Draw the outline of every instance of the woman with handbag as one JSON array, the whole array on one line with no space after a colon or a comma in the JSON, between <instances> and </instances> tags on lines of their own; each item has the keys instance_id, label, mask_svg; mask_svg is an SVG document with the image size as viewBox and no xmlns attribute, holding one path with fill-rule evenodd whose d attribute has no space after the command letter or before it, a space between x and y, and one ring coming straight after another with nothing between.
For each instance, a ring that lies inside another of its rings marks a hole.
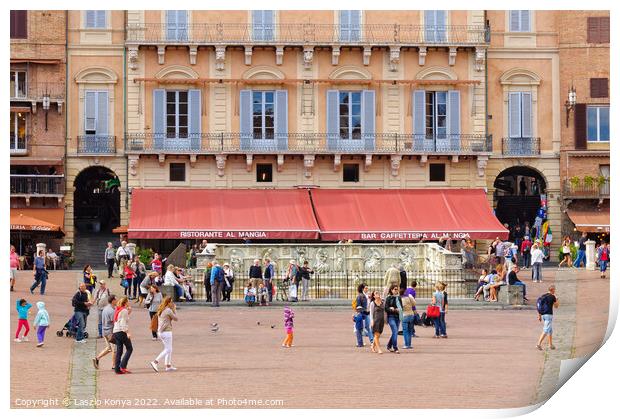
<instances>
[{"instance_id":1,"label":"woman with handbag","mask_svg":"<svg viewBox=\"0 0 620 419\"><path fill-rule=\"evenodd\" d=\"M132 285L132 298L141 302L143 298L140 298L140 293L139 288L141 283L146 276L146 268L144 264L140 260L139 256L135 255L133 260L131 264L131 268L134 272L134 274L131 285Z\"/></svg>"},{"instance_id":2,"label":"woman with handbag","mask_svg":"<svg viewBox=\"0 0 620 419\"><path fill-rule=\"evenodd\" d=\"M387 350L398 354L399 353L397 341L399 327L402 319L403 313L402 300L399 294L399 285L395 284L389 290L389 294L385 303L385 310L387 314L388 325L390 326L391 332L391 336L387 346Z\"/></svg>"},{"instance_id":3,"label":"woman with handbag","mask_svg":"<svg viewBox=\"0 0 620 419\"><path fill-rule=\"evenodd\" d=\"M157 286L153 284L150 288L145 300L145 306L148 310L151 321L151 326L152 340L158 340L157 331L157 323L156 316L158 308L162 301L162 295Z\"/></svg>"},{"instance_id":4,"label":"woman with handbag","mask_svg":"<svg viewBox=\"0 0 620 419\"><path fill-rule=\"evenodd\" d=\"M131 285L133 281L134 276L134 272L129 264L125 264L124 269L124 275L122 279L121 280L121 285L124 289L124 295L128 298L130 297L131 289Z\"/></svg>"},{"instance_id":5,"label":"woman with handbag","mask_svg":"<svg viewBox=\"0 0 620 419\"><path fill-rule=\"evenodd\" d=\"M158 335L164 346L163 351L157 356L155 360L150 363L151 367L157 372L159 372L158 365L160 360L164 360L166 366L165 371L168 372L174 371L177 369L171 365L172 345L172 322L178 320L176 313L176 307L170 296L166 296L157 311L158 321Z\"/></svg>"},{"instance_id":6,"label":"woman with handbag","mask_svg":"<svg viewBox=\"0 0 620 419\"><path fill-rule=\"evenodd\" d=\"M381 293L378 291L374 291L370 299L370 306L372 330L374 337L373 341L371 345L371 351L375 353L382 354L379 339L383 331L385 322L385 314L384 303L382 300Z\"/></svg>"}]
</instances>

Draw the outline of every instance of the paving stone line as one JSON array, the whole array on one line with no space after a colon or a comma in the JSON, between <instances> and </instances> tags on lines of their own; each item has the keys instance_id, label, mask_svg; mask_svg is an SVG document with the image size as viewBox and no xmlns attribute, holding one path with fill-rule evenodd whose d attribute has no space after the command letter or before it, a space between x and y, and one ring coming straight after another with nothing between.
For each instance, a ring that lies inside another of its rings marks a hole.
<instances>
[{"instance_id":1,"label":"paving stone line","mask_svg":"<svg viewBox=\"0 0 620 419\"><path fill-rule=\"evenodd\" d=\"M91 308L90 314L88 318L86 330L88 331L89 337L84 344L73 343L73 347L70 371L70 382L68 392L68 401L64 402L67 408L92 408L97 406L90 403L96 400L97 386L97 375L92 363L92 358L96 355L97 345L96 337L98 333L96 308ZM82 272L77 275L77 285L82 281Z\"/></svg>"},{"instance_id":2,"label":"paving stone line","mask_svg":"<svg viewBox=\"0 0 620 419\"><path fill-rule=\"evenodd\" d=\"M534 404L543 403L547 401L558 389L561 361L572 358L574 353L574 343L576 327L577 279L577 272L570 270L562 271L561 269L557 274L555 282L557 289L557 295L560 302L560 307L554 311L553 330L553 340L557 350L549 350L545 349L544 359L544 363L535 399Z\"/></svg>"}]
</instances>

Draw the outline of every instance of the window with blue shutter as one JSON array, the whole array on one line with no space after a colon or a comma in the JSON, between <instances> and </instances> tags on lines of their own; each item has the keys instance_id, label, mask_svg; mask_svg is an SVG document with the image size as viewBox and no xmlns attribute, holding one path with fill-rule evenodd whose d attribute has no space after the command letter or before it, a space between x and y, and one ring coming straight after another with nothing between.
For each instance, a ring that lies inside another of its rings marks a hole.
<instances>
[{"instance_id":1,"label":"window with blue shutter","mask_svg":"<svg viewBox=\"0 0 620 419\"><path fill-rule=\"evenodd\" d=\"M240 93L239 108L240 130L240 146L242 150L246 150L250 148L251 143L253 136L253 115L252 90L241 90Z\"/></svg>"},{"instance_id":2,"label":"window with blue shutter","mask_svg":"<svg viewBox=\"0 0 620 419\"><path fill-rule=\"evenodd\" d=\"M361 127L364 144L364 149L368 151L374 150L375 146L375 95L375 90L364 90L362 93L362 125Z\"/></svg>"},{"instance_id":3,"label":"window with blue shutter","mask_svg":"<svg viewBox=\"0 0 620 419\"><path fill-rule=\"evenodd\" d=\"M108 91L85 91L84 113L85 117L84 126L84 141L80 146L83 148L79 151L94 153L105 152L110 148L108 133L109 129L108 124L109 119L108 114L109 110L108 101Z\"/></svg>"},{"instance_id":4,"label":"window with blue shutter","mask_svg":"<svg viewBox=\"0 0 620 419\"><path fill-rule=\"evenodd\" d=\"M509 154L531 154L533 149L533 121L531 92L510 92L508 106L508 128L509 138L507 139L506 150Z\"/></svg>"},{"instance_id":5,"label":"window with blue shutter","mask_svg":"<svg viewBox=\"0 0 620 419\"><path fill-rule=\"evenodd\" d=\"M327 138L326 138L328 149L335 150L338 148L338 141L340 137L339 116L339 90L327 90L326 109L327 118L326 122Z\"/></svg>"},{"instance_id":6,"label":"window with blue shutter","mask_svg":"<svg viewBox=\"0 0 620 419\"><path fill-rule=\"evenodd\" d=\"M426 90L415 90L413 93L413 143L412 145L415 151L428 151L432 145L432 141L428 142L426 139Z\"/></svg>"},{"instance_id":7,"label":"window with blue shutter","mask_svg":"<svg viewBox=\"0 0 620 419\"><path fill-rule=\"evenodd\" d=\"M93 29L91 28L101 29L106 28L106 10L86 10L86 17L85 28Z\"/></svg>"},{"instance_id":8,"label":"window with blue shutter","mask_svg":"<svg viewBox=\"0 0 620 419\"><path fill-rule=\"evenodd\" d=\"M201 91L197 89L190 89L188 92L188 132L190 141L189 146L191 150L200 150L201 146L201 139L202 135L201 128Z\"/></svg>"},{"instance_id":9,"label":"window with blue shutter","mask_svg":"<svg viewBox=\"0 0 620 419\"><path fill-rule=\"evenodd\" d=\"M359 42L361 39L361 10L341 10L339 13L339 38L341 42Z\"/></svg>"},{"instance_id":10,"label":"window with blue shutter","mask_svg":"<svg viewBox=\"0 0 620 419\"><path fill-rule=\"evenodd\" d=\"M424 14L425 38L426 42L433 43L443 43L447 41L447 11L443 10L426 10Z\"/></svg>"},{"instance_id":11,"label":"window with blue shutter","mask_svg":"<svg viewBox=\"0 0 620 419\"><path fill-rule=\"evenodd\" d=\"M275 17L275 11L271 10L254 10L252 13L252 33L254 41L274 41Z\"/></svg>"},{"instance_id":12,"label":"window with blue shutter","mask_svg":"<svg viewBox=\"0 0 620 419\"><path fill-rule=\"evenodd\" d=\"M153 92L153 108L152 123L153 145L154 149L161 150L164 148L164 141L166 137L166 91L163 89L155 89Z\"/></svg>"},{"instance_id":13,"label":"window with blue shutter","mask_svg":"<svg viewBox=\"0 0 620 419\"><path fill-rule=\"evenodd\" d=\"M288 90L277 90L275 93L275 131L277 143L277 150L288 150Z\"/></svg>"},{"instance_id":14,"label":"window with blue shutter","mask_svg":"<svg viewBox=\"0 0 620 419\"><path fill-rule=\"evenodd\" d=\"M166 13L166 28L167 40L172 41L188 41L188 10L167 10Z\"/></svg>"},{"instance_id":15,"label":"window with blue shutter","mask_svg":"<svg viewBox=\"0 0 620 419\"><path fill-rule=\"evenodd\" d=\"M531 32L531 10L510 10L509 13L509 28L510 32Z\"/></svg>"},{"instance_id":16,"label":"window with blue shutter","mask_svg":"<svg viewBox=\"0 0 620 419\"><path fill-rule=\"evenodd\" d=\"M455 152L460 151L461 147L460 118L460 92L457 90L450 90L448 93L448 124L449 146L451 152Z\"/></svg>"}]
</instances>

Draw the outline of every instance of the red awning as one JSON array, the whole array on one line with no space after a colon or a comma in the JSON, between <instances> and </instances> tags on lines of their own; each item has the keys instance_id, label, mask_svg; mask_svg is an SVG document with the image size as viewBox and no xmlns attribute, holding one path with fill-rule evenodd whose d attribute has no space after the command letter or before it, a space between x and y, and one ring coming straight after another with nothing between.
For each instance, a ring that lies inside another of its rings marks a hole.
<instances>
[{"instance_id":1,"label":"red awning","mask_svg":"<svg viewBox=\"0 0 620 419\"><path fill-rule=\"evenodd\" d=\"M334 189L330 190L314 189L311 194L317 220L324 240L391 240L407 241L423 239L428 240L437 240L446 236L456 239L468 238L477 239L489 239L497 237L507 239L508 233L491 211L485 192L480 189L420 189L380 190L360 189L350 190Z\"/></svg>"},{"instance_id":2,"label":"red awning","mask_svg":"<svg viewBox=\"0 0 620 419\"><path fill-rule=\"evenodd\" d=\"M608 205L599 208L592 206L582 206L570 206L567 212L570 219L575 225L578 232L591 232L595 233L610 232L610 209Z\"/></svg>"},{"instance_id":3,"label":"red awning","mask_svg":"<svg viewBox=\"0 0 620 419\"><path fill-rule=\"evenodd\" d=\"M64 208L10 208L10 229L24 231L43 231L62 232L64 224Z\"/></svg>"},{"instance_id":4,"label":"red awning","mask_svg":"<svg viewBox=\"0 0 620 419\"><path fill-rule=\"evenodd\" d=\"M307 191L295 189L265 190L253 189L133 189L130 219L128 229L128 237L135 239L212 239L216 240L235 239L318 239L319 229L313 214L311 202Z\"/></svg>"}]
</instances>

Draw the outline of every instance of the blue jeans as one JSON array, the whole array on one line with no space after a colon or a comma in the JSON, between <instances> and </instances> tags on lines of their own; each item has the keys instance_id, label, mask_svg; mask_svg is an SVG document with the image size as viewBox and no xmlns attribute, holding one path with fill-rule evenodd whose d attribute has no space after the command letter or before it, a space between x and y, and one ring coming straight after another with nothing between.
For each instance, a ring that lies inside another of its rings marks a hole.
<instances>
[{"instance_id":1,"label":"blue jeans","mask_svg":"<svg viewBox=\"0 0 620 419\"><path fill-rule=\"evenodd\" d=\"M370 343L372 344L374 340L374 336L371 329L370 324L370 317L369 315L365 315L364 318L364 327L366 331L369 338Z\"/></svg>"},{"instance_id":2,"label":"blue jeans","mask_svg":"<svg viewBox=\"0 0 620 419\"><path fill-rule=\"evenodd\" d=\"M404 339L404 343L405 347L412 347L411 342L412 336L414 333L414 315L408 315L404 317L402 326Z\"/></svg>"},{"instance_id":3,"label":"blue jeans","mask_svg":"<svg viewBox=\"0 0 620 419\"><path fill-rule=\"evenodd\" d=\"M184 289L180 285L176 284L174 286L177 297L177 299L183 297L184 293Z\"/></svg>"},{"instance_id":4,"label":"blue jeans","mask_svg":"<svg viewBox=\"0 0 620 419\"><path fill-rule=\"evenodd\" d=\"M532 278L533 280L542 281L542 263L538 262L532 265Z\"/></svg>"},{"instance_id":5,"label":"blue jeans","mask_svg":"<svg viewBox=\"0 0 620 419\"><path fill-rule=\"evenodd\" d=\"M84 333L86 325L86 321L87 313L83 312L77 312L77 310L74 314L75 318L77 322L77 328L76 341L79 341L84 339Z\"/></svg>"},{"instance_id":6,"label":"blue jeans","mask_svg":"<svg viewBox=\"0 0 620 419\"><path fill-rule=\"evenodd\" d=\"M526 296L526 286L523 282L519 281L517 281L512 285L519 285L523 286L523 297L525 300Z\"/></svg>"},{"instance_id":7,"label":"blue jeans","mask_svg":"<svg viewBox=\"0 0 620 419\"><path fill-rule=\"evenodd\" d=\"M446 333L445 312L441 312L439 317L434 318L435 334L435 336L440 336L446 335Z\"/></svg>"},{"instance_id":8,"label":"blue jeans","mask_svg":"<svg viewBox=\"0 0 620 419\"><path fill-rule=\"evenodd\" d=\"M30 288L31 294L40 284L41 288L40 290L41 296L45 294L46 283L47 277L45 270L41 269L36 269L35 278L34 282Z\"/></svg>"},{"instance_id":9,"label":"blue jeans","mask_svg":"<svg viewBox=\"0 0 620 419\"><path fill-rule=\"evenodd\" d=\"M355 332L357 340L357 346L359 347L363 346L362 329L358 329L356 328Z\"/></svg>"},{"instance_id":10,"label":"blue jeans","mask_svg":"<svg viewBox=\"0 0 620 419\"><path fill-rule=\"evenodd\" d=\"M578 250L577 255L577 257L573 265L574 267L578 267L579 268L582 262L584 262L583 263L585 267L586 262L585 255L585 250Z\"/></svg>"},{"instance_id":11,"label":"blue jeans","mask_svg":"<svg viewBox=\"0 0 620 419\"><path fill-rule=\"evenodd\" d=\"M530 257L531 255L529 251L527 251L522 253L522 259L523 261L522 266L525 267L529 267L530 263Z\"/></svg>"},{"instance_id":12,"label":"blue jeans","mask_svg":"<svg viewBox=\"0 0 620 419\"><path fill-rule=\"evenodd\" d=\"M600 271L600 272L604 272L608 269L607 268L608 261L599 261Z\"/></svg>"},{"instance_id":13,"label":"blue jeans","mask_svg":"<svg viewBox=\"0 0 620 419\"><path fill-rule=\"evenodd\" d=\"M399 317L395 316L388 316L388 323L390 327L392 333L387 345L388 350L392 348L398 350L397 340L400 321Z\"/></svg>"}]
</instances>

